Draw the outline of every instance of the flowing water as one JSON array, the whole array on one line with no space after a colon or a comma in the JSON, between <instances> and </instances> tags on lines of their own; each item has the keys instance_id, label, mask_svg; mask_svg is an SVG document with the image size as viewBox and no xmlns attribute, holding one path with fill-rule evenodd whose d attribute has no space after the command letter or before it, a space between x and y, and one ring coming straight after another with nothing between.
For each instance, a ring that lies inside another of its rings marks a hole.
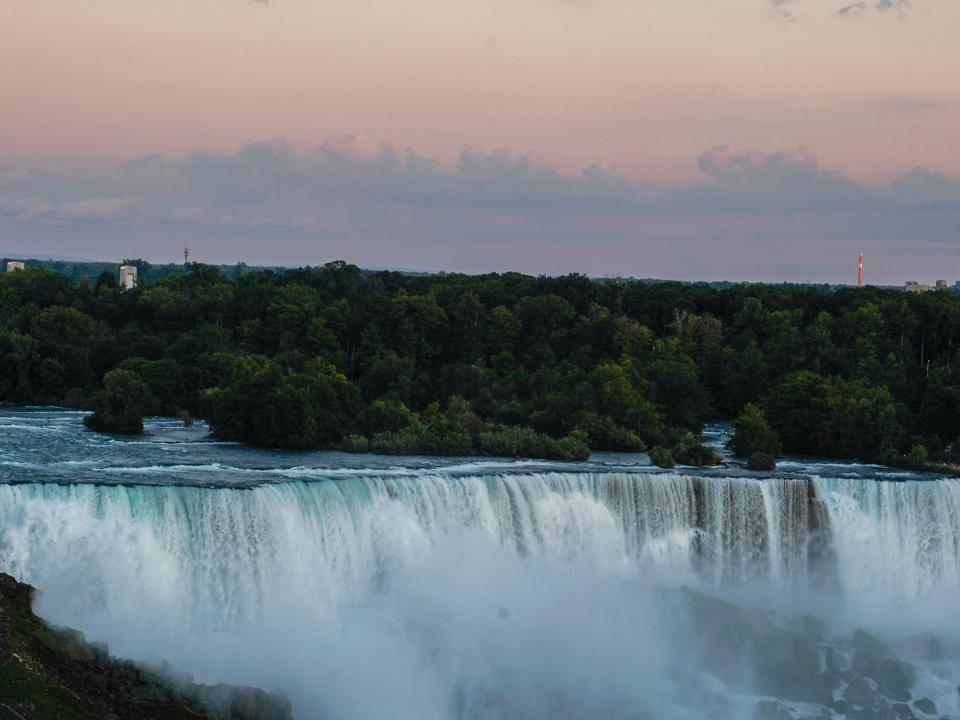
<instances>
[{"instance_id":1,"label":"flowing water","mask_svg":"<svg viewBox=\"0 0 960 720\"><path fill-rule=\"evenodd\" d=\"M665 662L683 662L684 653L669 629L684 621L654 601L654 589L685 586L784 616L813 611L840 632L862 625L884 633L892 642L917 633L935 633L950 649L960 635L960 481L852 464L788 461L770 475L736 469L659 471L642 455L599 454L586 463L355 456L339 454L269 452L208 440L206 428L156 418L142 438L124 439L85 432L80 413L51 409L6 409L0 413L0 568L42 589L37 610L51 621L79 628L117 653L146 661L164 659L204 680L252 684L286 691L301 718L460 718L637 717L701 717L676 703L660 673ZM927 677L943 713L960 712L954 680L942 666Z\"/></svg>"}]
</instances>

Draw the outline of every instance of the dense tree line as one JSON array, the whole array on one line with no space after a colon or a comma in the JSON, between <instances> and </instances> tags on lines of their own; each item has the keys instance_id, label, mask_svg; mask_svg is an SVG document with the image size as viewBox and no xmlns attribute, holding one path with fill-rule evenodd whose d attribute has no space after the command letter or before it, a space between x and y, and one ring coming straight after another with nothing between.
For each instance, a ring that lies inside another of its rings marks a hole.
<instances>
[{"instance_id":1,"label":"dense tree line","mask_svg":"<svg viewBox=\"0 0 960 720\"><path fill-rule=\"evenodd\" d=\"M787 452L895 462L921 446L931 458L947 452L960 431L960 374L954 375L960 330L960 297L948 291L915 295L875 288L833 290L799 286L741 285L721 289L699 284L596 281L577 274L555 278L516 274L412 276L395 272L365 272L342 262L284 271L245 271L228 278L217 268L200 265L126 292L118 289L114 274L104 271L94 283L73 281L48 269L9 273L0 276L0 401L97 408L91 427L137 432L141 413L206 417L216 435L267 446L297 448L332 447L374 452L529 455L576 458L595 450L656 449L665 462L713 462L698 440L704 422L736 419L761 438L744 454Z\"/></svg>"}]
</instances>

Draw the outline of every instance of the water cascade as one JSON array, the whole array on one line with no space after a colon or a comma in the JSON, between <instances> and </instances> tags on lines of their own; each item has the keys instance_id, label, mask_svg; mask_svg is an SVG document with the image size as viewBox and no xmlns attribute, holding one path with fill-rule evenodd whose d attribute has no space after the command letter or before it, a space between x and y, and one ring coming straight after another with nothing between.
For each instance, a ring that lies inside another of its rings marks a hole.
<instances>
[{"instance_id":1,"label":"water cascade","mask_svg":"<svg viewBox=\"0 0 960 720\"><path fill-rule=\"evenodd\" d=\"M126 485L36 483L0 484L0 567L42 589L38 610L55 622L75 626L124 655L149 660L165 658L205 679L281 687L293 697L300 717L414 718L561 717L543 698L563 695L570 717L605 716L653 701L662 686L636 679L657 676L670 643L641 589L684 585L743 599L829 596L831 609L849 600L861 618L864 598L884 596L896 612L946 593L937 624L955 620L960 574L960 480L885 482L814 476L752 477L642 471L530 471L459 473L427 468L394 473L342 473L338 479L276 481L239 488L168 484ZM378 682L406 711L395 715L366 691L367 683ZM500 701L513 709L499 715L489 708Z\"/></svg>"}]
</instances>

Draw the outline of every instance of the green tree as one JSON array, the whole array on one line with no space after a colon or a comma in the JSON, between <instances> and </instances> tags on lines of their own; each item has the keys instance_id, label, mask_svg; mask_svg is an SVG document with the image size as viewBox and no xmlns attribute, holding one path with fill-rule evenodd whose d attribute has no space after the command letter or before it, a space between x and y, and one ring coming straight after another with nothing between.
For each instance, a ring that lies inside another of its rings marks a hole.
<instances>
[{"instance_id":1,"label":"green tree","mask_svg":"<svg viewBox=\"0 0 960 720\"><path fill-rule=\"evenodd\" d=\"M758 452L774 457L779 455L781 447L780 440L776 433L768 424L762 410L752 403L747 403L734 423L734 433L730 442L730 447L737 456L748 457Z\"/></svg>"},{"instance_id":2,"label":"green tree","mask_svg":"<svg viewBox=\"0 0 960 720\"><path fill-rule=\"evenodd\" d=\"M141 434L143 430L143 410L148 400L148 390L139 375L129 370L115 369L106 374L103 379L103 389L96 397L94 402L95 412L83 418L85 425L94 431L121 434Z\"/></svg>"}]
</instances>

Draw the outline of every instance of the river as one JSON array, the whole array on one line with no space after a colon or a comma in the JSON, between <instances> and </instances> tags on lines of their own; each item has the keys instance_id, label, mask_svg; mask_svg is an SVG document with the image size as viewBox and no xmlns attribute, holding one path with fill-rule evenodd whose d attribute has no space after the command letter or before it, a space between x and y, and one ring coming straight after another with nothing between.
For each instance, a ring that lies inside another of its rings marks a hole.
<instances>
[{"instance_id":1,"label":"river","mask_svg":"<svg viewBox=\"0 0 960 720\"><path fill-rule=\"evenodd\" d=\"M206 426L153 417L143 437L120 438L90 433L82 427L82 413L50 408L0 409L0 568L40 588L37 611L52 622L79 628L117 654L152 663L164 659L201 680L251 684L288 693L300 718L466 718L711 717L708 705L680 701L662 669L696 654L675 636L685 620L663 604L660 590L685 587L781 619L812 612L838 637L864 626L900 648L924 636L936 637L944 652L919 666L917 690L937 701L939 715L960 717L957 662L960 639L960 480L855 464L786 459L774 473L748 473L735 466L706 470L653 468L645 454L597 454L585 463L456 458L414 458L266 451L210 440ZM755 695L720 687L729 717L748 717Z\"/></svg>"}]
</instances>

